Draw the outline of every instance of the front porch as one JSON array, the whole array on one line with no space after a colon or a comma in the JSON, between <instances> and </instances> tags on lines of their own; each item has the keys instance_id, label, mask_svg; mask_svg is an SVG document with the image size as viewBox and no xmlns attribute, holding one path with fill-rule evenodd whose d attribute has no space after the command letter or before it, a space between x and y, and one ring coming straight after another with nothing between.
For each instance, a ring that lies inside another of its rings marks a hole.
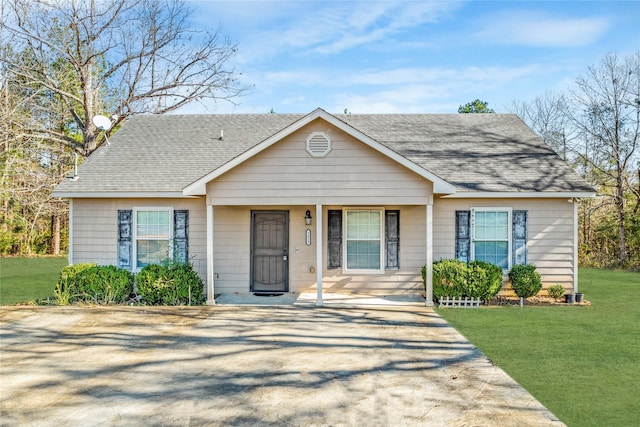
<instances>
[{"instance_id":1,"label":"front porch","mask_svg":"<svg viewBox=\"0 0 640 427\"><path fill-rule=\"evenodd\" d=\"M206 290L208 304L213 305L221 301L213 295L250 295L263 290L254 286L257 270L254 259L254 213L280 211L286 213L286 246L281 255L273 255L272 259L283 259L287 286L273 290L273 293L304 295L301 301L309 301L309 295L314 294L314 306L323 306L326 298L334 302L344 300L345 295L351 295L351 300L368 300L361 295L369 295L382 301L402 301L409 295L413 295L412 303L418 294L423 305L432 306L433 219L433 201L430 196L427 205L410 206L346 207L340 205L290 206L222 206L206 204L207 279ZM347 248L349 241L344 242L339 257L343 264L337 267L330 264L336 260L331 256L330 213L340 209L349 212L360 209L380 211L379 219L386 221L385 212L394 212L398 235L395 265L389 266L389 253L385 236L388 223L382 222L379 240L380 262L377 268L370 271L349 268ZM421 270L423 265L427 265L426 290L423 288ZM313 221L305 221L307 211L313 212ZM403 225L399 226L399 217L402 217Z\"/></svg>"}]
</instances>

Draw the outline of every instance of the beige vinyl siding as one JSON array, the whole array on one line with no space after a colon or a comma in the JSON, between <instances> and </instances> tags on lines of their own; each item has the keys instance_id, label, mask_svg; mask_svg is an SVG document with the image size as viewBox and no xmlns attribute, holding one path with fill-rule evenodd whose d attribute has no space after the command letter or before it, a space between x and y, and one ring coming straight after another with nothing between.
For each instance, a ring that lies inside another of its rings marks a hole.
<instances>
[{"instance_id":1,"label":"beige vinyl siding","mask_svg":"<svg viewBox=\"0 0 640 427\"><path fill-rule=\"evenodd\" d=\"M400 210L400 269L386 271L382 274L355 274L345 273L342 269L332 270L326 270L327 252L326 254L327 226L324 227L323 258L325 264L323 288L327 292L343 292L385 294L422 291L423 287L421 273L421 269L426 259L426 206L387 206L373 205L373 207L381 207L387 210ZM326 225L327 212L330 209L346 209L340 206L331 206L325 208L323 213ZM315 289L315 279L310 289ZM383 241L382 251L385 250Z\"/></svg>"},{"instance_id":2,"label":"beige vinyl siding","mask_svg":"<svg viewBox=\"0 0 640 427\"><path fill-rule=\"evenodd\" d=\"M473 207L510 207L515 210L528 210L528 225L527 262L537 265L537 270L541 275L545 287L555 283L561 283L568 289L572 287L574 261L573 256L573 204L568 202L566 198L558 199L439 199L434 200L434 260L455 257L455 210L469 210Z\"/></svg>"},{"instance_id":3,"label":"beige vinyl siding","mask_svg":"<svg viewBox=\"0 0 640 427\"><path fill-rule=\"evenodd\" d=\"M315 289L316 275L310 268L316 268L316 217L310 227L304 224L305 211L310 210L315 217L315 206L266 206L244 207L214 206L214 261L215 293L245 293L250 291L250 246L251 210L280 210L289 212L289 292L298 292ZM381 275L344 274L342 270L326 270L327 213L328 209L345 209L341 206L328 206L323 208L323 263L325 267L323 284L328 292L392 292L390 293L422 289L421 268L425 261L425 206L390 206L385 209L400 209L400 270L388 271ZM311 230L311 245L307 246L305 240L306 228Z\"/></svg>"},{"instance_id":4,"label":"beige vinyl siding","mask_svg":"<svg viewBox=\"0 0 640 427\"><path fill-rule=\"evenodd\" d=\"M193 264L195 269L202 278L206 280L206 220L204 198L196 199L81 199L73 199L73 263L91 262L101 265L117 265L117 211L121 209L132 209L136 207L170 207L175 210L180 209L189 210L189 259Z\"/></svg>"},{"instance_id":5,"label":"beige vinyl siding","mask_svg":"<svg viewBox=\"0 0 640 427\"><path fill-rule=\"evenodd\" d=\"M216 294L222 293L249 292L250 268L250 223L251 219L250 210L245 207L236 208L232 207L221 207L215 206L214 211L214 290Z\"/></svg>"},{"instance_id":6,"label":"beige vinyl siding","mask_svg":"<svg viewBox=\"0 0 640 427\"><path fill-rule=\"evenodd\" d=\"M305 226L304 221L305 210L310 210L315 213L313 206L266 206L252 207L214 206L214 261L215 293L245 293L250 291L251 235L251 211L289 211L289 291L296 292L310 286L311 282L315 282L315 273L310 272L310 268L315 266L315 218L312 226ZM312 244L307 246L305 240L305 232L308 227L312 233Z\"/></svg>"},{"instance_id":7,"label":"beige vinyl siding","mask_svg":"<svg viewBox=\"0 0 640 427\"><path fill-rule=\"evenodd\" d=\"M209 183L207 189L208 203L216 205L308 205L322 204L353 205L379 205L381 200L388 204L406 205L411 204L424 204L431 193L432 183L334 127L321 120L317 120L287 137ZM325 158L314 158L305 151L306 138L312 131L323 131L332 138L332 150Z\"/></svg>"}]
</instances>

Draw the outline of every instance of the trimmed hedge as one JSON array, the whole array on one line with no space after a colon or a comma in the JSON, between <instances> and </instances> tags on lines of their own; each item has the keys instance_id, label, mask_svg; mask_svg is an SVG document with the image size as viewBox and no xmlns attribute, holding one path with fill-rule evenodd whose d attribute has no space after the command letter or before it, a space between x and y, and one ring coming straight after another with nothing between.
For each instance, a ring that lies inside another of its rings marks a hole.
<instances>
[{"instance_id":1,"label":"trimmed hedge","mask_svg":"<svg viewBox=\"0 0 640 427\"><path fill-rule=\"evenodd\" d=\"M443 297L447 296L453 298L461 298L465 293L465 289L468 273L467 264L459 260L446 259L433 263L433 297L438 301Z\"/></svg>"},{"instance_id":2,"label":"trimmed hedge","mask_svg":"<svg viewBox=\"0 0 640 427\"><path fill-rule=\"evenodd\" d=\"M138 294L142 297L143 302L153 305L200 305L205 302L203 282L194 270L191 264L187 263L172 263L167 266L157 265L147 265L136 275L136 285Z\"/></svg>"},{"instance_id":3,"label":"trimmed hedge","mask_svg":"<svg viewBox=\"0 0 640 427\"><path fill-rule=\"evenodd\" d=\"M466 295L475 298L480 298L484 301L488 301L495 297L502 287L503 279L503 272L501 267L482 261L473 261L468 264L468 279L465 291Z\"/></svg>"},{"instance_id":4,"label":"trimmed hedge","mask_svg":"<svg viewBox=\"0 0 640 427\"><path fill-rule=\"evenodd\" d=\"M456 298L465 297L481 298L484 301L488 301L498 293L502 285L502 278L503 274L501 268L492 264L480 261L473 261L468 264L462 261L454 259L443 259L433 263L433 297L437 301L444 297ZM426 287L426 267L422 268L423 281Z\"/></svg>"},{"instance_id":5,"label":"trimmed hedge","mask_svg":"<svg viewBox=\"0 0 640 427\"><path fill-rule=\"evenodd\" d=\"M56 285L55 294L60 305L65 305L76 302L84 302L107 305L123 303L128 299L133 287L134 277L131 272L112 266L98 266L94 264L85 263L65 267L61 272L59 281Z\"/></svg>"},{"instance_id":6,"label":"trimmed hedge","mask_svg":"<svg viewBox=\"0 0 640 427\"><path fill-rule=\"evenodd\" d=\"M532 264L522 264L513 266L509 273L509 278L513 288L517 296L523 298L528 298L537 295L542 288L541 278L540 274L536 271L536 266Z\"/></svg>"},{"instance_id":7,"label":"trimmed hedge","mask_svg":"<svg viewBox=\"0 0 640 427\"><path fill-rule=\"evenodd\" d=\"M137 292L142 298L142 303L154 305L199 305L205 303L203 282L189 263L173 263L166 266L153 264L145 266L136 276L127 270L118 268L114 266L98 266L94 264L85 263L68 266L62 269L54 292L60 305L82 302L98 304L119 304L127 302L132 294Z\"/></svg>"}]
</instances>

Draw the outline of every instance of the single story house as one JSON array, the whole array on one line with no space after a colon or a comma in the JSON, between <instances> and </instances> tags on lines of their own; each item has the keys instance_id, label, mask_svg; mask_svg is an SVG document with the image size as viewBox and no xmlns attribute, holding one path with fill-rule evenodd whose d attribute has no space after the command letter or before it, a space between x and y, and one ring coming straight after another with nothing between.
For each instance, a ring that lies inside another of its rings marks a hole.
<instances>
[{"instance_id":1,"label":"single story house","mask_svg":"<svg viewBox=\"0 0 640 427\"><path fill-rule=\"evenodd\" d=\"M206 284L207 301L213 305L216 293L293 292L314 289L322 306L322 291L340 292L400 293L422 290L421 267L427 265L426 304L432 305L432 262L441 258L480 259L499 265L507 272L515 263L535 263L546 285L560 283L577 292L578 215L576 199L594 196L594 190L514 114L331 114L320 108L308 114L150 115L135 116L79 167L77 176L60 183L53 195L70 199L69 263L90 262L116 265L136 272L145 265L171 259L191 262Z\"/></svg>"}]
</instances>

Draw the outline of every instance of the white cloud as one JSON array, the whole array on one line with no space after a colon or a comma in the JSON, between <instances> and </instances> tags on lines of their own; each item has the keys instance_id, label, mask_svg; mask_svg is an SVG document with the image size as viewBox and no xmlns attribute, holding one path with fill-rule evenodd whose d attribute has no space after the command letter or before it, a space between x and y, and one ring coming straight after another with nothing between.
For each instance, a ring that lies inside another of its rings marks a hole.
<instances>
[{"instance_id":1,"label":"white cloud","mask_svg":"<svg viewBox=\"0 0 640 427\"><path fill-rule=\"evenodd\" d=\"M459 69L451 68L426 68L418 67L387 70L338 69L330 68L303 69L279 72L265 73L258 86L272 87L282 85L287 85L307 88L311 87L332 88L369 87L373 86L388 87L421 84L435 85L442 87L453 85L467 87L476 85L480 83L504 84L523 77L540 74L541 66L537 64L530 64L516 67L496 66L480 67L472 66Z\"/></svg>"},{"instance_id":2,"label":"white cloud","mask_svg":"<svg viewBox=\"0 0 640 427\"><path fill-rule=\"evenodd\" d=\"M392 70L303 69L284 72L268 73L257 85L260 89L259 96L251 98L266 105L276 94L280 108L274 107L279 112L307 112L317 107L322 107L334 112L340 112L347 108L354 113L433 112L456 112L459 105L477 98L489 100L494 108L498 106L496 99L498 94L515 92L521 81L539 77L550 70L538 64L530 64L516 67L498 66L480 68L476 67L452 68L400 68Z\"/></svg>"},{"instance_id":3,"label":"white cloud","mask_svg":"<svg viewBox=\"0 0 640 427\"><path fill-rule=\"evenodd\" d=\"M239 43L242 62L248 63L282 54L290 56L332 55L365 45L386 41L397 35L428 23L434 23L450 15L461 6L461 2L385 1L348 1L308 2L296 1L240 2L204 2L200 1L191 3L205 14L210 14L220 20L231 33L232 38ZM207 18L200 18L201 23Z\"/></svg>"},{"instance_id":4,"label":"white cloud","mask_svg":"<svg viewBox=\"0 0 640 427\"><path fill-rule=\"evenodd\" d=\"M589 45L599 39L611 26L610 20L604 17L574 18L551 17L540 12L512 11L505 11L491 16L483 23L484 28L475 33L474 38L487 43L543 47L572 47Z\"/></svg>"}]
</instances>

